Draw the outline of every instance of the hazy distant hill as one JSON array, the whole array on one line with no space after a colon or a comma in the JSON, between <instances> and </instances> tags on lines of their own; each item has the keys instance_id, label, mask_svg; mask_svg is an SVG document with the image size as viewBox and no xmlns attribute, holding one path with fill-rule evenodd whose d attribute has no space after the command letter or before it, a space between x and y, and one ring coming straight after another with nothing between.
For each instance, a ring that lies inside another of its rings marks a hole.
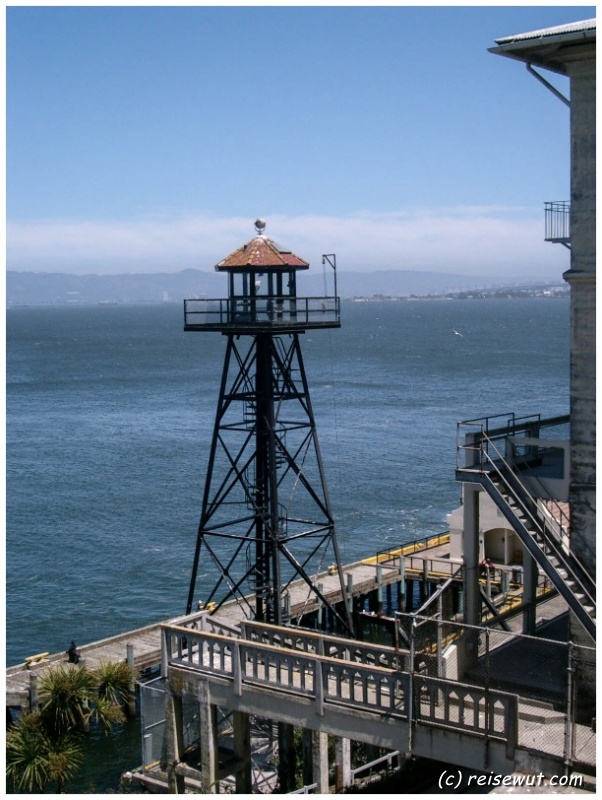
<instances>
[{"instance_id":1,"label":"hazy distant hill","mask_svg":"<svg viewBox=\"0 0 602 800\"><path fill-rule=\"evenodd\" d=\"M8 271L6 278L6 299L8 305L32 305L78 303L84 304L110 302L122 303L153 302L178 302L185 298L202 297L227 297L227 281L225 275L193 269L187 269L174 273L99 275L74 275L63 273L44 273ZM393 270L370 272L338 272L338 294L342 297L372 296L377 295L400 296L439 294L451 291L509 285L516 281L502 278L480 278L446 273ZM333 272L329 268L328 272L300 273L298 281L298 295L303 296L333 295Z\"/></svg>"}]
</instances>

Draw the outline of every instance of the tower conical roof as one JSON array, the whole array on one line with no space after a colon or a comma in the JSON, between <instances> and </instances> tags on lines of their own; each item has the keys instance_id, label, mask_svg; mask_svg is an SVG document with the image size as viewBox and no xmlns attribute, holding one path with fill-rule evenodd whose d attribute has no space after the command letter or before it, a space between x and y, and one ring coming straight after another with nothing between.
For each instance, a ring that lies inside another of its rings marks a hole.
<instances>
[{"instance_id":1,"label":"tower conical roof","mask_svg":"<svg viewBox=\"0 0 602 800\"><path fill-rule=\"evenodd\" d=\"M288 269L292 268L299 269L305 269L309 268L309 263L295 254L289 249L281 246L265 235L260 233L248 242L218 263L214 268L218 271L251 268L256 270L260 268L273 269ZM261 220L257 220L255 224L258 231L265 229L265 223Z\"/></svg>"}]
</instances>

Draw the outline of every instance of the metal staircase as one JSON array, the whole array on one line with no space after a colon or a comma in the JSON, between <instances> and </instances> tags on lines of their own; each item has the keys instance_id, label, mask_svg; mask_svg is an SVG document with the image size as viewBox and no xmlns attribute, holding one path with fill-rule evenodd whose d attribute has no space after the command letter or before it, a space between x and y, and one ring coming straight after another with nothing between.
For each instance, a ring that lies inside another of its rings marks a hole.
<instances>
[{"instance_id":1,"label":"metal staircase","mask_svg":"<svg viewBox=\"0 0 602 800\"><path fill-rule=\"evenodd\" d=\"M478 451L478 458L472 458L470 465L458 467L456 475L459 481L478 483L484 488L515 531L528 551L552 582L594 641L596 637L596 621L595 581L592 575L569 549L544 514L540 502L530 494L520 479L520 473L509 465L490 437L483 430L471 443L470 448L473 452Z\"/></svg>"}]
</instances>

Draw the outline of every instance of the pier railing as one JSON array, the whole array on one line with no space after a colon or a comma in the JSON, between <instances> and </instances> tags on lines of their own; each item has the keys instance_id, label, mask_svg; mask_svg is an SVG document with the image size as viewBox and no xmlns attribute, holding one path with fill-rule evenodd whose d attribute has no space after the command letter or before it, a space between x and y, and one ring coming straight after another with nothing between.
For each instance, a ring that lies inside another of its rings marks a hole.
<instances>
[{"instance_id":1,"label":"pier railing","mask_svg":"<svg viewBox=\"0 0 602 800\"><path fill-rule=\"evenodd\" d=\"M428 722L432 713L434 724L445 725L447 716L454 727L476 728L476 708L487 718L486 729L500 735L502 730L510 743L515 737L518 746L561 759L567 764L581 763L593 765L595 761L596 651L592 648L545 638L545 629L536 637L418 614L400 612L395 616L403 638L408 643L417 667L414 689L423 722ZM456 676L458 681L446 680L439 686L444 659L447 677ZM516 717L512 698L517 696L518 716ZM502 717L507 717L509 724L502 729ZM520 724L517 730L512 727L516 718Z\"/></svg>"},{"instance_id":2,"label":"pier railing","mask_svg":"<svg viewBox=\"0 0 602 800\"><path fill-rule=\"evenodd\" d=\"M339 652L340 658L318 654L319 647L313 645L311 652L302 636L292 642L302 649L290 649L282 645L289 629L275 629L275 633L283 636L279 645L268 644L182 628L166 624L163 628L163 670L175 666L201 674L230 679L236 696L242 696L244 686L249 690L256 686L314 699L318 715L326 715L330 704L349 707L387 717L396 716L409 722L444 728L455 728L469 733L507 742L510 747L514 741L517 722L517 697L505 691L483 691L472 685L413 672L407 671L362 662L362 658L379 661L376 645L366 647L363 652L360 643L349 652L344 645ZM261 637L261 626L248 626L255 636ZM381 648L386 662L392 648ZM321 649L328 650L328 641Z\"/></svg>"},{"instance_id":3,"label":"pier railing","mask_svg":"<svg viewBox=\"0 0 602 800\"><path fill-rule=\"evenodd\" d=\"M442 726L502 739L508 742L509 747L513 748L517 743L518 696L501 692L484 693L470 686L433 677L417 676L414 681L417 711L416 717L421 723Z\"/></svg>"},{"instance_id":4,"label":"pier railing","mask_svg":"<svg viewBox=\"0 0 602 800\"><path fill-rule=\"evenodd\" d=\"M410 556L428 549L440 546L448 543L450 539L449 531L421 538L407 544L389 548L378 551L375 557L366 560L374 563L381 564L393 560L393 561L401 555L406 556Z\"/></svg>"},{"instance_id":5,"label":"pier railing","mask_svg":"<svg viewBox=\"0 0 602 800\"><path fill-rule=\"evenodd\" d=\"M408 653L392 647L317 633L297 628L280 628L270 625L247 620L242 623L242 637L247 640L289 649L366 665L372 665L394 669L400 669Z\"/></svg>"}]
</instances>

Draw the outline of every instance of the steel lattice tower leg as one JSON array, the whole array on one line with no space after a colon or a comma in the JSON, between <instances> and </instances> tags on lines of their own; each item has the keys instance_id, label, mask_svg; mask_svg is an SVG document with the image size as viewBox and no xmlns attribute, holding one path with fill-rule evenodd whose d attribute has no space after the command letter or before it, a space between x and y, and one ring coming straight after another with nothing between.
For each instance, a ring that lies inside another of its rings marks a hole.
<instances>
[{"instance_id":1,"label":"steel lattice tower leg","mask_svg":"<svg viewBox=\"0 0 602 800\"><path fill-rule=\"evenodd\" d=\"M343 600L346 596L333 520L298 334L262 332L250 337L227 334L227 344L186 611L191 613L195 597L199 566L217 568L217 579L204 579L203 600L220 605L233 598L245 609L245 617L281 625L288 622L291 585L294 580L302 584L306 603L318 600L341 626L352 633L351 617L345 602L343 613L327 600L315 581L318 574L335 564Z\"/></svg>"}]
</instances>

